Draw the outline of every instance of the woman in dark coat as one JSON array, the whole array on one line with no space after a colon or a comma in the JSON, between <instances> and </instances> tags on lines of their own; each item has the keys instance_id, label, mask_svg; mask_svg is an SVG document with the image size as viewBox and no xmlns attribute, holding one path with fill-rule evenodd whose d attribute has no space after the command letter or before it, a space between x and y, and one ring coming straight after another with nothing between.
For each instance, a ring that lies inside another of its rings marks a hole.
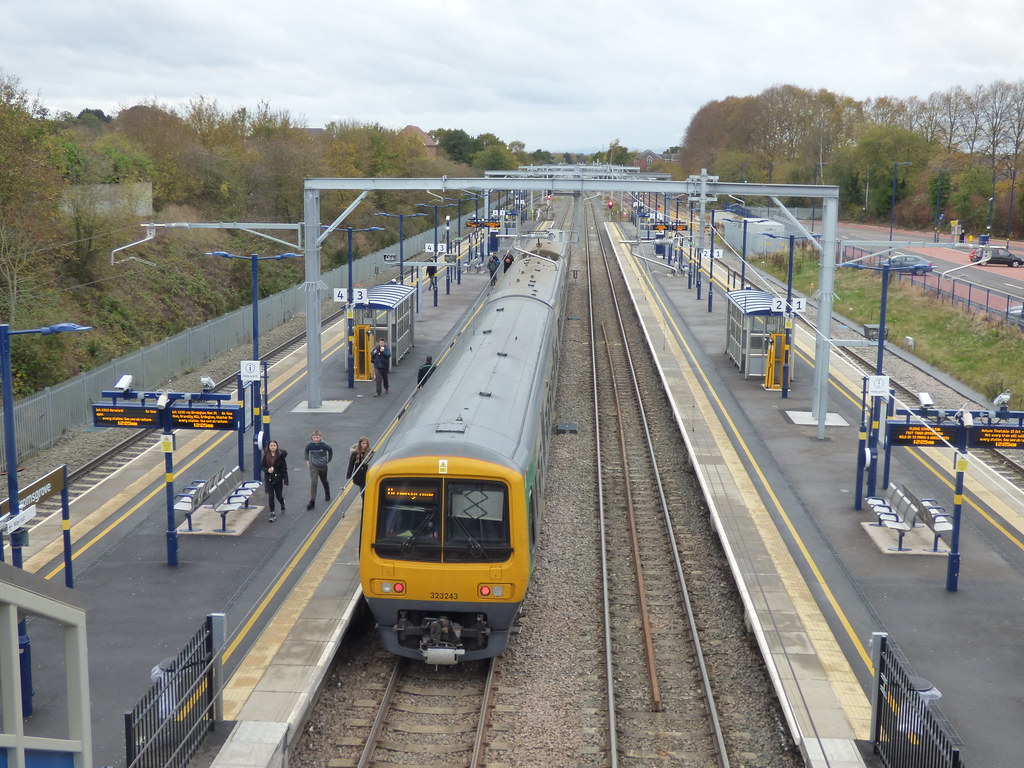
<instances>
[{"instance_id":1,"label":"woman in dark coat","mask_svg":"<svg viewBox=\"0 0 1024 768\"><path fill-rule=\"evenodd\" d=\"M367 437L364 436L359 438L357 444L352 447L350 457L347 474L346 478L351 478L353 482L363 491L365 484L368 458L370 453L370 445Z\"/></svg>"},{"instance_id":2,"label":"woman in dark coat","mask_svg":"<svg viewBox=\"0 0 1024 768\"><path fill-rule=\"evenodd\" d=\"M262 463L269 509L269 522L276 521L275 498L279 502L282 514L286 512L283 490L289 483L286 459L288 452L280 448L277 441L271 440L263 452Z\"/></svg>"}]
</instances>

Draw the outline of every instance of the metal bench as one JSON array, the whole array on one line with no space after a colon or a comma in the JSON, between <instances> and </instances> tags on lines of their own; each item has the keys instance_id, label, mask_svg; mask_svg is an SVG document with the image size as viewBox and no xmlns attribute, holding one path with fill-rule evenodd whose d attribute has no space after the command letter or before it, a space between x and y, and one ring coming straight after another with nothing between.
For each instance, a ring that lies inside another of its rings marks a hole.
<instances>
[{"instance_id":1,"label":"metal bench","mask_svg":"<svg viewBox=\"0 0 1024 768\"><path fill-rule=\"evenodd\" d=\"M875 513L877 521L876 525L897 531L898 535L898 546L891 551L911 551L903 546L904 538L907 532L914 528L918 509L907 495L894 486L890 486L892 490L889 497L872 496L865 499Z\"/></svg>"},{"instance_id":2,"label":"metal bench","mask_svg":"<svg viewBox=\"0 0 1024 768\"><path fill-rule=\"evenodd\" d=\"M905 485L901 485L900 490L919 511L917 518L932 531L934 537L932 551L939 552L939 542L943 533L953 532L953 517L937 500L930 498L918 498L907 489Z\"/></svg>"},{"instance_id":3,"label":"metal bench","mask_svg":"<svg viewBox=\"0 0 1024 768\"><path fill-rule=\"evenodd\" d=\"M174 496L174 510L185 513L189 532L201 530L193 527L192 518L193 513L202 506L211 495L214 489L223 478L226 470L222 468L207 480L194 480L180 493Z\"/></svg>"},{"instance_id":4,"label":"metal bench","mask_svg":"<svg viewBox=\"0 0 1024 768\"><path fill-rule=\"evenodd\" d=\"M236 466L224 479L222 487L216 494L218 501L214 502L215 511L221 516L222 526L216 532L231 533L235 532L227 528L226 522L228 513L241 508L249 508L249 498L262 487L262 482L256 480L242 481L241 476L241 470Z\"/></svg>"}]
</instances>

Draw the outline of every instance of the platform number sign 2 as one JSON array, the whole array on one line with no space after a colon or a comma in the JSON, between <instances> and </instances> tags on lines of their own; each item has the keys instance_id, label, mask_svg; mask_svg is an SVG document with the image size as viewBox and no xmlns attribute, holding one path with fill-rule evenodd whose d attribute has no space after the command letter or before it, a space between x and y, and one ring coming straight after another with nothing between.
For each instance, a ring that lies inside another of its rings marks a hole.
<instances>
[{"instance_id":1,"label":"platform number sign 2","mask_svg":"<svg viewBox=\"0 0 1024 768\"><path fill-rule=\"evenodd\" d=\"M804 312L806 308L806 300L802 297L794 297L789 302L789 309L787 309L787 300L783 297L773 297L772 302L772 312L785 314L792 313L799 314Z\"/></svg>"}]
</instances>

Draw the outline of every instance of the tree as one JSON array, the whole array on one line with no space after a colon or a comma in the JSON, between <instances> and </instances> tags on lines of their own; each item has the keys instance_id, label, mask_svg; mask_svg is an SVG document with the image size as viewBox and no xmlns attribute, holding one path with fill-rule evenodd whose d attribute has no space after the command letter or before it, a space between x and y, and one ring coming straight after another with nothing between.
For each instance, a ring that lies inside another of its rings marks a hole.
<instances>
[{"instance_id":1,"label":"tree","mask_svg":"<svg viewBox=\"0 0 1024 768\"><path fill-rule=\"evenodd\" d=\"M472 162L472 167L480 171L495 170L514 170L518 168L519 164L515 156L502 144L491 144L473 155Z\"/></svg>"},{"instance_id":2,"label":"tree","mask_svg":"<svg viewBox=\"0 0 1024 768\"><path fill-rule=\"evenodd\" d=\"M452 161L469 164L473 154L483 149L483 144L478 140L471 137L462 129L439 129L428 132L438 142L438 148Z\"/></svg>"}]
</instances>

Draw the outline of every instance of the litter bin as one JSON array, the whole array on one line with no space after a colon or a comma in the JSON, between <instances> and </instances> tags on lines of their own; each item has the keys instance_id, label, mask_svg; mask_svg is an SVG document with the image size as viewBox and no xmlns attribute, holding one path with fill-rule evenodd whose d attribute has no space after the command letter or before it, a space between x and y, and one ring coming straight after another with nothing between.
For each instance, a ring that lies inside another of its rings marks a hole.
<instances>
[{"instance_id":1,"label":"litter bin","mask_svg":"<svg viewBox=\"0 0 1024 768\"><path fill-rule=\"evenodd\" d=\"M174 683L176 669L175 658L171 657L163 660L151 669L151 681L159 685L160 689L157 706L159 716L163 721L173 715L177 704Z\"/></svg>"}]
</instances>

